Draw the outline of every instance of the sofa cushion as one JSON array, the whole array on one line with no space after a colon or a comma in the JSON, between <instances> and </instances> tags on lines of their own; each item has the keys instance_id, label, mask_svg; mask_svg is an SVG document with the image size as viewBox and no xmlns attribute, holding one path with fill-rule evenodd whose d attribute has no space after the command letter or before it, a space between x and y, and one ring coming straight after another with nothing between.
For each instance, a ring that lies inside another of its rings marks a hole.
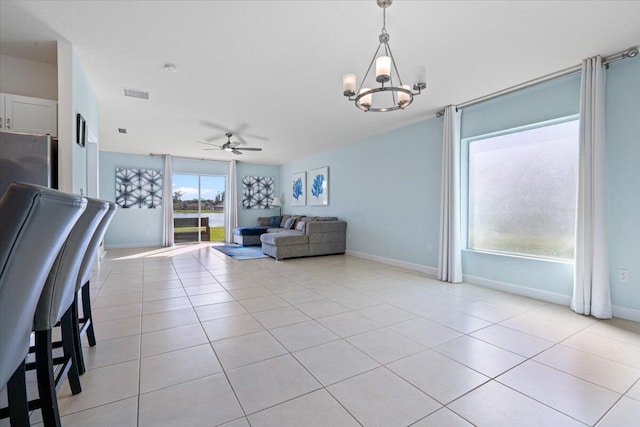
<instances>
[{"instance_id":1,"label":"sofa cushion","mask_svg":"<svg viewBox=\"0 0 640 427\"><path fill-rule=\"evenodd\" d=\"M308 236L300 232L296 231L284 231L286 232L274 233L267 233L261 235L261 242L267 244L278 246L296 245L303 244L308 244Z\"/></svg>"},{"instance_id":2,"label":"sofa cushion","mask_svg":"<svg viewBox=\"0 0 640 427\"><path fill-rule=\"evenodd\" d=\"M271 227L279 227L282 217L280 216L272 216L270 220L269 225Z\"/></svg>"},{"instance_id":3,"label":"sofa cushion","mask_svg":"<svg viewBox=\"0 0 640 427\"><path fill-rule=\"evenodd\" d=\"M259 235L263 234L267 232L268 227L261 227L258 226L254 227L237 227L233 229L233 234L238 235L246 236L255 235Z\"/></svg>"},{"instance_id":4,"label":"sofa cushion","mask_svg":"<svg viewBox=\"0 0 640 427\"><path fill-rule=\"evenodd\" d=\"M295 230L298 231L304 232L305 230L305 228L306 222L301 220L301 221L298 222L295 227Z\"/></svg>"},{"instance_id":5,"label":"sofa cushion","mask_svg":"<svg viewBox=\"0 0 640 427\"><path fill-rule=\"evenodd\" d=\"M288 229L292 229L294 226L296 219L295 217L291 217L286 220L284 225L283 228Z\"/></svg>"},{"instance_id":6,"label":"sofa cushion","mask_svg":"<svg viewBox=\"0 0 640 427\"><path fill-rule=\"evenodd\" d=\"M291 217L291 215L283 215L282 214L280 223L279 227L282 228L284 228L285 223L287 219Z\"/></svg>"},{"instance_id":7,"label":"sofa cushion","mask_svg":"<svg viewBox=\"0 0 640 427\"><path fill-rule=\"evenodd\" d=\"M336 217L317 217L316 216L315 221L336 221L339 219Z\"/></svg>"}]
</instances>

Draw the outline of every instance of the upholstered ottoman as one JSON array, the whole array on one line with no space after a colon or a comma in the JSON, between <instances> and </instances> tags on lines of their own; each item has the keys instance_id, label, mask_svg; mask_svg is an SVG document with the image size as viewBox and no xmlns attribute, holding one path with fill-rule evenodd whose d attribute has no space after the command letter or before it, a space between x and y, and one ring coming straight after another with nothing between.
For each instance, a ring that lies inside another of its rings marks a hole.
<instances>
[{"instance_id":1,"label":"upholstered ottoman","mask_svg":"<svg viewBox=\"0 0 640 427\"><path fill-rule=\"evenodd\" d=\"M263 253L278 260L286 258L304 257L309 255L309 239L307 235L299 231L282 231L284 232L262 234L260 237L262 244L262 249Z\"/></svg>"},{"instance_id":2,"label":"upholstered ottoman","mask_svg":"<svg viewBox=\"0 0 640 427\"><path fill-rule=\"evenodd\" d=\"M255 226L253 227L237 227L233 229L233 237L234 243L240 244L244 246L261 245L260 236L268 231L268 227Z\"/></svg>"}]
</instances>

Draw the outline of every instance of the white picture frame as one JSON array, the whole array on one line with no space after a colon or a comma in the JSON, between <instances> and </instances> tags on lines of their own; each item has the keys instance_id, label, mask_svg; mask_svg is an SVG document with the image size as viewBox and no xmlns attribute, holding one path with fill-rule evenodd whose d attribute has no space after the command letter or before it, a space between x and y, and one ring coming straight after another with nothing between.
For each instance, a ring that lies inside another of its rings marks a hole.
<instances>
[{"instance_id":1,"label":"white picture frame","mask_svg":"<svg viewBox=\"0 0 640 427\"><path fill-rule=\"evenodd\" d=\"M289 194L291 198L291 206L306 206L307 191L306 180L306 172L301 172L291 174L291 184L289 188Z\"/></svg>"},{"instance_id":2,"label":"white picture frame","mask_svg":"<svg viewBox=\"0 0 640 427\"><path fill-rule=\"evenodd\" d=\"M314 169L308 172L307 191L308 204L311 206L325 206L329 204L329 169L328 166Z\"/></svg>"}]
</instances>

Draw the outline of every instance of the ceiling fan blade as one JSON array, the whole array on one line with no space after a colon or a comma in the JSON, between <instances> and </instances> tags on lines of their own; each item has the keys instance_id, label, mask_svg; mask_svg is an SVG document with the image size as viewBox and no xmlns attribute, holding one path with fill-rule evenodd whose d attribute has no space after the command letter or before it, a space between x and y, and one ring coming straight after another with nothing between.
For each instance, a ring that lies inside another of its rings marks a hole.
<instances>
[{"instance_id":1,"label":"ceiling fan blade","mask_svg":"<svg viewBox=\"0 0 640 427\"><path fill-rule=\"evenodd\" d=\"M200 120L200 123L204 126L205 126L219 130L223 132L227 132L229 130L228 129L222 126L210 121L204 120Z\"/></svg>"},{"instance_id":2,"label":"ceiling fan blade","mask_svg":"<svg viewBox=\"0 0 640 427\"><path fill-rule=\"evenodd\" d=\"M269 141L269 139L268 138L256 135L244 133L243 135L251 139L255 139L265 141Z\"/></svg>"},{"instance_id":3,"label":"ceiling fan blade","mask_svg":"<svg viewBox=\"0 0 640 427\"><path fill-rule=\"evenodd\" d=\"M195 141L198 143L207 145L211 146L220 147L220 146L206 142L200 141Z\"/></svg>"},{"instance_id":4,"label":"ceiling fan blade","mask_svg":"<svg viewBox=\"0 0 640 427\"><path fill-rule=\"evenodd\" d=\"M237 155L241 155L242 153L243 152L236 150L238 149L233 149L232 152Z\"/></svg>"},{"instance_id":5,"label":"ceiling fan blade","mask_svg":"<svg viewBox=\"0 0 640 427\"><path fill-rule=\"evenodd\" d=\"M203 149L203 151L217 151L220 149L216 148L208 148Z\"/></svg>"},{"instance_id":6,"label":"ceiling fan blade","mask_svg":"<svg viewBox=\"0 0 640 427\"><path fill-rule=\"evenodd\" d=\"M227 136L223 135L217 135L219 136L214 136L206 138L205 137L205 141L206 141L210 142L218 140L223 139Z\"/></svg>"},{"instance_id":7,"label":"ceiling fan blade","mask_svg":"<svg viewBox=\"0 0 640 427\"><path fill-rule=\"evenodd\" d=\"M234 149L238 150L251 151L262 151L262 148L250 147L237 147Z\"/></svg>"}]
</instances>

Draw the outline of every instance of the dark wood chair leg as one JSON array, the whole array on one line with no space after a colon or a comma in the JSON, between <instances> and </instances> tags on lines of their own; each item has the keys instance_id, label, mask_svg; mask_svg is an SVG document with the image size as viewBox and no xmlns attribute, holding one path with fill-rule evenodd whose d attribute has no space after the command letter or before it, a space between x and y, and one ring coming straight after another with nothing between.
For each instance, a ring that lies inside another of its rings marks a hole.
<instances>
[{"instance_id":1,"label":"dark wood chair leg","mask_svg":"<svg viewBox=\"0 0 640 427\"><path fill-rule=\"evenodd\" d=\"M73 337L75 354L76 354L77 368L79 374L82 375L86 372L83 355L81 337L82 324L80 322L78 314L78 303L77 292L76 294L71 309L72 320L74 331Z\"/></svg>"},{"instance_id":2,"label":"dark wood chair leg","mask_svg":"<svg viewBox=\"0 0 640 427\"><path fill-rule=\"evenodd\" d=\"M73 303L63 316L61 320L61 331L65 364L70 363L69 369L67 374L72 394L75 395L82 391L79 378L78 365L75 342L77 334L77 329L73 321Z\"/></svg>"},{"instance_id":3,"label":"dark wood chair leg","mask_svg":"<svg viewBox=\"0 0 640 427\"><path fill-rule=\"evenodd\" d=\"M82 295L83 317L84 322L88 323L87 330L87 338L90 346L96 346L96 340L94 331L92 315L91 311L90 290L90 280L81 287Z\"/></svg>"},{"instance_id":4,"label":"dark wood chair leg","mask_svg":"<svg viewBox=\"0 0 640 427\"><path fill-rule=\"evenodd\" d=\"M36 363L37 379L39 394L39 398L43 420L45 427L61 427L56 394L55 382L53 368L52 339L51 329L35 332L35 343Z\"/></svg>"},{"instance_id":5,"label":"dark wood chair leg","mask_svg":"<svg viewBox=\"0 0 640 427\"><path fill-rule=\"evenodd\" d=\"M26 386L25 373L25 362L23 361L10 378L7 384L7 393L9 408L9 413L10 425L13 427L26 427L30 426L29 417L29 409Z\"/></svg>"}]
</instances>

